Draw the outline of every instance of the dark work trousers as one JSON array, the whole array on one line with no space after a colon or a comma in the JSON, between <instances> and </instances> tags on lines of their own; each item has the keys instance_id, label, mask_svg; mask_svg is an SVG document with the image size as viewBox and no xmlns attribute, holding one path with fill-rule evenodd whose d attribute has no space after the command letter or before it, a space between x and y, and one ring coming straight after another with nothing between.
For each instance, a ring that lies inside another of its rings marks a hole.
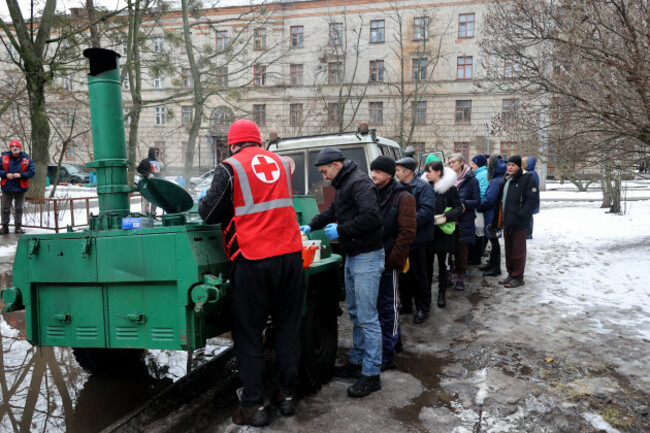
<instances>
[{"instance_id":1,"label":"dark work trousers","mask_svg":"<svg viewBox=\"0 0 650 433\"><path fill-rule=\"evenodd\" d=\"M464 276L466 272L468 264L468 249L469 245L460 241L460 231L458 226L455 231L456 252L454 261L457 275Z\"/></svg>"},{"instance_id":2,"label":"dark work trousers","mask_svg":"<svg viewBox=\"0 0 650 433\"><path fill-rule=\"evenodd\" d=\"M436 257L438 261L438 289L447 289L449 286L450 258L450 254L445 252L435 252L431 249L427 249L426 255L426 259L428 286L432 288L434 268L433 267Z\"/></svg>"},{"instance_id":3,"label":"dark work trousers","mask_svg":"<svg viewBox=\"0 0 650 433\"><path fill-rule=\"evenodd\" d=\"M399 312L399 296L398 292L399 270L386 269L382 274L379 285L378 300L378 306L377 306L382 333L382 363L385 363L393 359L395 352L395 346L400 335Z\"/></svg>"},{"instance_id":4,"label":"dark work trousers","mask_svg":"<svg viewBox=\"0 0 650 433\"><path fill-rule=\"evenodd\" d=\"M487 244L485 236L479 236L475 235L475 243L468 246L469 252L468 259L470 263L480 264L484 251L485 253L485 248Z\"/></svg>"},{"instance_id":5,"label":"dark work trousers","mask_svg":"<svg viewBox=\"0 0 650 433\"><path fill-rule=\"evenodd\" d=\"M491 245L491 250L489 259L488 264L491 268L500 269L501 252L500 248L499 239L497 238L488 238Z\"/></svg>"},{"instance_id":6,"label":"dark work trousers","mask_svg":"<svg viewBox=\"0 0 650 433\"><path fill-rule=\"evenodd\" d=\"M2 210L1 222L3 226L8 226L10 221L10 216L12 201L13 201L15 210L14 221L14 225L17 227L22 227L22 222L23 208L25 199L26 191L18 192L13 192L3 191L1 200Z\"/></svg>"},{"instance_id":7,"label":"dark work trousers","mask_svg":"<svg viewBox=\"0 0 650 433\"><path fill-rule=\"evenodd\" d=\"M507 228L503 230L506 261L506 267L508 274L518 281L523 281L526 258L526 228L520 229L511 229Z\"/></svg>"},{"instance_id":8,"label":"dark work trousers","mask_svg":"<svg viewBox=\"0 0 650 433\"><path fill-rule=\"evenodd\" d=\"M264 351L262 334L270 313L273 322L278 385L285 396L292 396L298 383L298 373L300 342L301 310L303 304L304 276L301 253L293 253L270 258L243 263L234 261L231 273L231 319L235 353L244 390L241 399L241 407L250 407L262 403L264 396L263 374L264 366Z\"/></svg>"},{"instance_id":9,"label":"dark work trousers","mask_svg":"<svg viewBox=\"0 0 650 433\"><path fill-rule=\"evenodd\" d=\"M399 286L401 303L408 309L415 300L415 309L429 313L431 301L431 286L428 285L426 258L426 247L413 248L409 253L409 261L410 267L408 273L400 273Z\"/></svg>"}]
</instances>

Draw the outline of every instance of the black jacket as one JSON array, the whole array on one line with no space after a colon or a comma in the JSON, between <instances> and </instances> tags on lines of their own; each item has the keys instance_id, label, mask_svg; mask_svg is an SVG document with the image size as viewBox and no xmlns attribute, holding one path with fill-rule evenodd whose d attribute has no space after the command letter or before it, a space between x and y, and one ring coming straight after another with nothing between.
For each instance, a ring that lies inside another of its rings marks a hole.
<instances>
[{"instance_id":1,"label":"black jacket","mask_svg":"<svg viewBox=\"0 0 650 433\"><path fill-rule=\"evenodd\" d=\"M149 177L152 173L154 177L161 177L161 166L160 162L156 158L156 153L157 149L154 147L150 147L148 153L148 158L143 159L139 164L136 170L139 174L148 177Z\"/></svg>"},{"instance_id":2,"label":"black jacket","mask_svg":"<svg viewBox=\"0 0 650 433\"><path fill-rule=\"evenodd\" d=\"M458 222L457 230L459 230L461 242L474 245L475 241L475 209L480 205L480 188L479 183L473 171L469 171L466 175L466 177L457 188L461 204L465 206L465 210L462 214Z\"/></svg>"},{"instance_id":3,"label":"black jacket","mask_svg":"<svg viewBox=\"0 0 650 433\"><path fill-rule=\"evenodd\" d=\"M319 215L315 216L309 224L312 230L318 230L330 223L337 222L341 251L350 256L373 251L383 248L382 235L382 221L378 204L378 191L369 176L358 169L356 163L352 161L345 161L344 165L331 184L336 190L335 198L331 205Z\"/></svg>"},{"instance_id":4,"label":"black jacket","mask_svg":"<svg viewBox=\"0 0 650 433\"><path fill-rule=\"evenodd\" d=\"M445 214L447 221L458 221L462 213L462 208L458 192L454 184L456 177L452 169L445 167L444 170L445 175L433 186L433 190L435 197L435 215ZM436 225L434 228L434 237L432 245L432 250L437 253L453 253L455 249L455 243L454 234L446 234ZM446 207L452 208L445 212ZM456 230L460 229L456 226Z\"/></svg>"},{"instance_id":5,"label":"black jacket","mask_svg":"<svg viewBox=\"0 0 650 433\"><path fill-rule=\"evenodd\" d=\"M497 203L502 205L501 211L503 215L503 228L520 229L527 228L534 210L539 207L539 192L537 184L533 177L530 173L525 173L520 168L512 177L506 197L506 202L503 204L503 198L504 188L507 182L509 176L505 176L500 183L499 194L497 199ZM492 223L492 227L496 228L500 212L497 210L494 215Z\"/></svg>"}]
</instances>

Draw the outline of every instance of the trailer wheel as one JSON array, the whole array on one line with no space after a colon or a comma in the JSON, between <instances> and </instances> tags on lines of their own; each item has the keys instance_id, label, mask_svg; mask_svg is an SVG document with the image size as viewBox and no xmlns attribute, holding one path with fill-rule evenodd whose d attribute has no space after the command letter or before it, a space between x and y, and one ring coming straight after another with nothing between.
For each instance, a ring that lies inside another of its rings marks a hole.
<instances>
[{"instance_id":1,"label":"trailer wheel","mask_svg":"<svg viewBox=\"0 0 650 433\"><path fill-rule=\"evenodd\" d=\"M301 329L301 355L300 378L300 390L305 393L313 392L319 390L323 384L332 378L337 351L338 337L337 312L337 302L332 300L333 296L327 293L327 289L323 284L315 283L311 288L306 313L303 318Z\"/></svg>"},{"instance_id":2,"label":"trailer wheel","mask_svg":"<svg viewBox=\"0 0 650 433\"><path fill-rule=\"evenodd\" d=\"M106 375L116 373L132 367L142 362L144 358L144 349L84 348L73 348L73 354L78 364L87 372L94 375Z\"/></svg>"}]
</instances>

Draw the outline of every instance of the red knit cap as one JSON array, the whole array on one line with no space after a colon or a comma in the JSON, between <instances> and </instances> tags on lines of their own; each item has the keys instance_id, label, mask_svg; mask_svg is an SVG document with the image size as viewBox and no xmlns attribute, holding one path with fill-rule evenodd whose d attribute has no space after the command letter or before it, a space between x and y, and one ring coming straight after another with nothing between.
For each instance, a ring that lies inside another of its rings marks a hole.
<instances>
[{"instance_id":1,"label":"red knit cap","mask_svg":"<svg viewBox=\"0 0 650 433\"><path fill-rule=\"evenodd\" d=\"M261 134L257 125L252 121L245 119L241 119L234 122L231 126L228 135L228 145L241 144L239 143L252 142L262 145Z\"/></svg>"},{"instance_id":2,"label":"red knit cap","mask_svg":"<svg viewBox=\"0 0 650 433\"><path fill-rule=\"evenodd\" d=\"M10 142L9 148L16 146L22 149L22 146L20 142L16 140L14 140Z\"/></svg>"}]
</instances>

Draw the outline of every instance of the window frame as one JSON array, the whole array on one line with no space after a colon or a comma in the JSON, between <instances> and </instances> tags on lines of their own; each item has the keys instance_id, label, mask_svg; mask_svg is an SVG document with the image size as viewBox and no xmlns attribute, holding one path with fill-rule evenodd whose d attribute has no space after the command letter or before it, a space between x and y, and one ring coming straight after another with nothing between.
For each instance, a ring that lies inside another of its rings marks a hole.
<instances>
[{"instance_id":1,"label":"window frame","mask_svg":"<svg viewBox=\"0 0 650 433\"><path fill-rule=\"evenodd\" d=\"M226 50L228 46L229 42L228 30L217 30L216 33L216 51L218 52L222 52Z\"/></svg>"},{"instance_id":2,"label":"window frame","mask_svg":"<svg viewBox=\"0 0 650 433\"><path fill-rule=\"evenodd\" d=\"M328 125L335 126L333 125L338 125L341 119L340 105L337 101L333 103L328 103L327 105Z\"/></svg>"},{"instance_id":3,"label":"window frame","mask_svg":"<svg viewBox=\"0 0 650 433\"><path fill-rule=\"evenodd\" d=\"M266 38L267 34L266 33L266 28L262 27L258 27L253 30L254 34L253 33L254 45L254 50L258 51L262 51L267 49Z\"/></svg>"},{"instance_id":4,"label":"window frame","mask_svg":"<svg viewBox=\"0 0 650 433\"><path fill-rule=\"evenodd\" d=\"M266 104L254 104L253 107L253 118L258 127L262 127L266 126Z\"/></svg>"},{"instance_id":5,"label":"window frame","mask_svg":"<svg viewBox=\"0 0 650 433\"><path fill-rule=\"evenodd\" d=\"M290 48L304 48L304 26L301 25L297 26L290 26Z\"/></svg>"},{"instance_id":6,"label":"window frame","mask_svg":"<svg viewBox=\"0 0 650 433\"><path fill-rule=\"evenodd\" d=\"M454 142L454 153L461 153L464 157L466 161L470 161L469 156L470 154L471 142L465 141L460 141L458 142Z\"/></svg>"},{"instance_id":7,"label":"window frame","mask_svg":"<svg viewBox=\"0 0 650 433\"><path fill-rule=\"evenodd\" d=\"M516 122L519 116L519 112L520 102L518 98L506 98L502 100L501 119L504 124L511 124Z\"/></svg>"},{"instance_id":8,"label":"window frame","mask_svg":"<svg viewBox=\"0 0 650 433\"><path fill-rule=\"evenodd\" d=\"M166 124L166 106L162 105L159 105L154 107L155 111L155 125L157 126L161 126Z\"/></svg>"},{"instance_id":9,"label":"window frame","mask_svg":"<svg viewBox=\"0 0 650 433\"><path fill-rule=\"evenodd\" d=\"M329 23L329 31L328 46L342 46L343 42L343 23Z\"/></svg>"},{"instance_id":10,"label":"window frame","mask_svg":"<svg viewBox=\"0 0 650 433\"><path fill-rule=\"evenodd\" d=\"M383 101L369 101L368 106L368 123L374 125L384 125L383 118Z\"/></svg>"},{"instance_id":11,"label":"window frame","mask_svg":"<svg viewBox=\"0 0 650 433\"><path fill-rule=\"evenodd\" d=\"M465 81L466 80L473 80L473 56L457 56L457 72L456 79ZM469 69L469 74L467 73Z\"/></svg>"},{"instance_id":12,"label":"window frame","mask_svg":"<svg viewBox=\"0 0 650 433\"><path fill-rule=\"evenodd\" d=\"M422 125L426 124L427 101L413 101L412 105L414 120L415 125Z\"/></svg>"},{"instance_id":13,"label":"window frame","mask_svg":"<svg viewBox=\"0 0 650 433\"><path fill-rule=\"evenodd\" d=\"M291 103L289 109L290 107L289 114L289 122L290 126L296 127L298 126L302 126L303 122L303 103Z\"/></svg>"},{"instance_id":14,"label":"window frame","mask_svg":"<svg viewBox=\"0 0 650 433\"><path fill-rule=\"evenodd\" d=\"M304 85L304 64L290 64L290 85L295 87Z\"/></svg>"},{"instance_id":15,"label":"window frame","mask_svg":"<svg viewBox=\"0 0 650 433\"><path fill-rule=\"evenodd\" d=\"M516 55L511 55L504 58L504 68L503 77L509 79L514 79L519 77L520 69L520 57Z\"/></svg>"},{"instance_id":16,"label":"window frame","mask_svg":"<svg viewBox=\"0 0 650 433\"><path fill-rule=\"evenodd\" d=\"M158 54L163 53L164 49L164 37L160 36L154 36L152 39L153 46L152 47L152 52Z\"/></svg>"},{"instance_id":17,"label":"window frame","mask_svg":"<svg viewBox=\"0 0 650 433\"><path fill-rule=\"evenodd\" d=\"M459 14L458 29L458 39L469 39L474 38L475 32L475 13L471 13ZM471 22L469 19L471 16ZM465 18L465 21L462 19Z\"/></svg>"},{"instance_id":18,"label":"window frame","mask_svg":"<svg viewBox=\"0 0 650 433\"><path fill-rule=\"evenodd\" d=\"M369 63L369 82L374 83L380 83L384 82L384 78L385 64L384 60L380 59L376 60L371 60Z\"/></svg>"},{"instance_id":19,"label":"window frame","mask_svg":"<svg viewBox=\"0 0 650 433\"><path fill-rule=\"evenodd\" d=\"M193 77L192 72L190 68L182 68L182 87L185 89L189 89L193 88Z\"/></svg>"},{"instance_id":20,"label":"window frame","mask_svg":"<svg viewBox=\"0 0 650 433\"><path fill-rule=\"evenodd\" d=\"M412 58L412 81L425 81L427 78L427 74L428 58ZM421 64L424 62L424 65Z\"/></svg>"},{"instance_id":21,"label":"window frame","mask_svg":"<svg viewBox=\"0 0 650 433\"><path fill-rule=\"evenodd\" d=\"M254 68L254 86L257 87L262 87L266 86L266 75L267 69L266 65L256 65L252 68Z\"/></svg>"},{"instance_id":22,"label":"window frame","mask_svg":"<svg viewBox=\"0 0 650 433\"><path fill-rule=\"evenodd\" d=\"M374 44L381 43L385 43L385 20L381 19L382 20L370 20L370 36L369 43Z\"/></svg>"},{"instance_id":23,"label":"window frame","mask_svg":"<svg viewBox=\"0 0 650 433\"><path fill-rule=\"evenodd\" d=\"M467 125L471 124L472 100L456 100L455 105L455 115L454 117L455 121L454 123L458 125Z\"/></svg>"},{"instance_id":24,"label":"window frame","mask_svg":"<svg viewBox=\"0 0 650 433\"><path fill-rule=\"evenodd\" d=\"M341 76L343 62L328 62L328 85L337 85L341 84L343 80ZM332 68L334 65L334 71Z\"/></svg>"},{"instance_id":25,"label":"window frame","mask_svg":"<svg viewBox=\"0 0 650 433\"><path fill-rule=\"evenodd\" d=\"M228 71L228 67L226 64L225 66L221 66L216 68L217 85L223 88L228 88L229 86L228 78L229 76Z\"/></svg>"},{"instance_id":26,"label":"window frame","mask_svg":"<svg viewBox=\"0 0 650 433\"><path fill-rule=\"evenodd\" d=\"M414 33L413 40L417 41L429 40L429 28L430 22L429 17L423 16L418 17L414 17L413 25L414 27Z\"/></svg>"},{"instance_id":27,"label":"window frame","mask_svg":"<svg viewBox=\"0 0 650 433\"><path fill-rule=\"evenodd\" d=\"M164 76L160 75L161 76L155 76L153 79L153 85L154 89L164 89Z\"/></svg>"},{"instance_id":28,"label":"window frame","mask_svg":"<svg viewBox=\"0 0 650 433\"><path fill-rule=\"evenodd\" d=\"M194 107L190 105L185 105L181 106L181 124L184 126L193 123L193 109Z\"/></svg>"}]
</instances>

